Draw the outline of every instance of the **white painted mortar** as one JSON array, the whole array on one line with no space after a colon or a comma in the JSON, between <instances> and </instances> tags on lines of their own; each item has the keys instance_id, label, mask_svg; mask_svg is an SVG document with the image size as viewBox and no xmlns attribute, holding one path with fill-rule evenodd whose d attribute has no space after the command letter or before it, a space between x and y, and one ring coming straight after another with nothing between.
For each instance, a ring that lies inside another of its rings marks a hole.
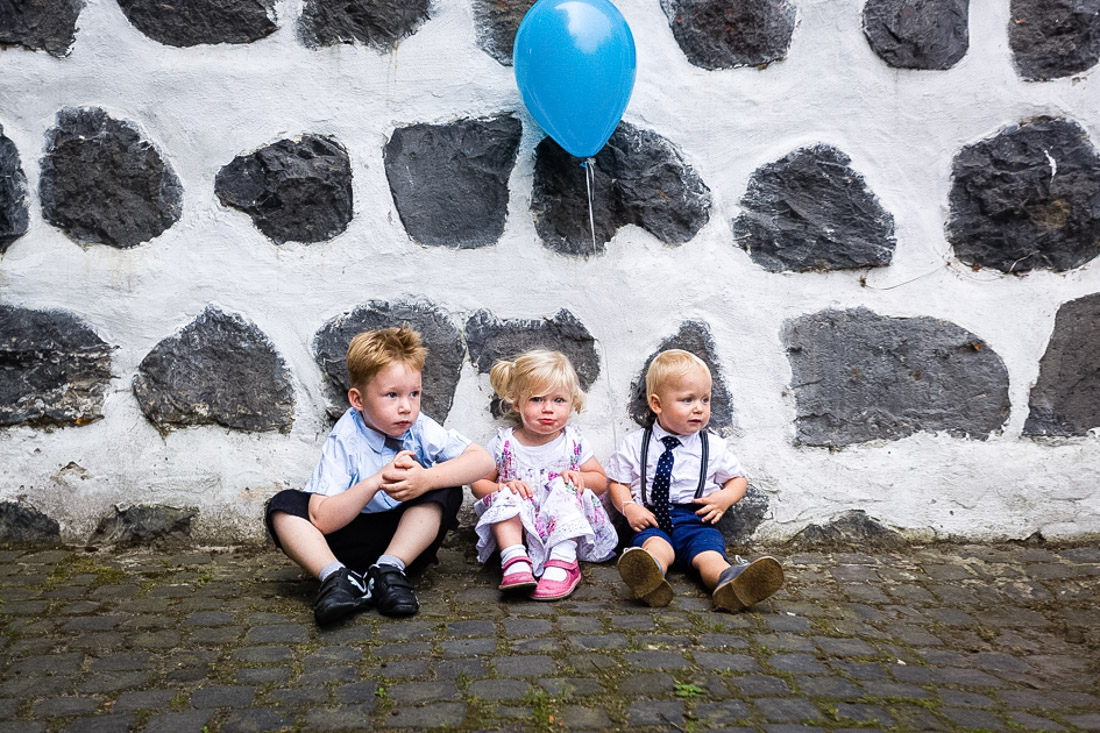
<instances>
[{"instance_id":1,"label":"white painted mortar","mask_svg":"<svg viewBox=\"0 0 1100 733\"><path fill-rule=\"evenodd\" d=\"M638 45L638 83L624 119L658 132L677 144L714 194L713 218L690 243L669 248L639 228L621 229L604 255L586 262L557 255L540 246L529 213L534 147L542 136L527 114L504 234L497 245L469 252L421 247L405 234L392 201L382 165L382 146L395 126L522 110L512 73L478 48L468 0L438 0L433 19L391 55L351 46L309 51L296 40L297 0L279 2L279 32L253 45L177 49L159 45L130 26L113 0L88 0L70 58L61 59L13 48L0 52L0 125L18 147L31 189L31 229L0 259L0 303L76 312L116 349L103 421L78 429L0 429L0 500L23 499L61 522L66 540L84 539L113 504L154 503L200 507L194 534L209 542L260 538L262 502L277 488L301 486L312 469L327 431L321 379L309 346L323 323L371 299L426 298L450 313L457 327L478 307L507 319L551 316L562 306L574 312L597 338L604 369L578 422L605 458L632 425L626 415L629 385L646 357L687 318L710 323L741 428L734 447L772 503L761 534L774 540L854 507L918 537L958 535L979 539L1028 536L1069 537L1100 532L1100 454L1096 437L1041 442L1020 437L1031 389L1060 304L1100 290L1100 265L1095 261L1067 274L1035 273L1022 278L972 271L953 258L943 232L952 158L961 147L1036 114L1074 118L1100 143L1100 73L1044 83L1024 83L1014 71L1007 41L1009 0L972 1L969 54L953 69L945 72L892 71L872 53L861 32L861 0L798 0L799 20L788 58L763 70L705 71L691 66L679 51L657 0L618 1ZM986 340L1008 365L1013 410L1003 433L982 442L928 434L834 451L795 448L790 368L778 335L784 321L808 312L861 305L889 316L930 316L959 324ZM898 245L892 266L867 272L779 274L765 272L732 243L730 224L752 171L800 146L817 141L843 149L896 220ZM171 163L185 188L183 218L159 238L131 250L79 246L43 220L37 193L44 136L64 106L98 106L139 126ZM141 414L129 387L138 364L150 349L196 317L210 302L250 319L272 339L297 378L296 420L291 434L248 435L206 426L160 436ZM214 194L214 175L235 156L304 131L335 135L353 160L356 217L344 234L324 244L275 246L255 229L246 215L221 205ZM447 424L483 442L496 428L485 408L490 387L467 363Z\"/></svg>"}]
</instances>

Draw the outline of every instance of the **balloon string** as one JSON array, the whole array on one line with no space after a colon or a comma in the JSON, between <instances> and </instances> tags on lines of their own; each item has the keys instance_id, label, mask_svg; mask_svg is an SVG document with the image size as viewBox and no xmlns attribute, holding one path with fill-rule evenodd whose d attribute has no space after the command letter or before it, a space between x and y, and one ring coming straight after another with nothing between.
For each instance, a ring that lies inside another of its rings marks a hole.
<instances>
[{"instance_id":1,"label":"balloon string","mask_svg":"<svg viewBox=\"0 0 1100 733\"><path fill-rule=\"evenodd\" d=\"M588 157L584 164L586 171L586 183L588 199L588 207L592 240L593 256L596 256L597 252L596 237L594 223L594 210L593 199L594 177L594 158Z\"/></svg>"}]
</instances>

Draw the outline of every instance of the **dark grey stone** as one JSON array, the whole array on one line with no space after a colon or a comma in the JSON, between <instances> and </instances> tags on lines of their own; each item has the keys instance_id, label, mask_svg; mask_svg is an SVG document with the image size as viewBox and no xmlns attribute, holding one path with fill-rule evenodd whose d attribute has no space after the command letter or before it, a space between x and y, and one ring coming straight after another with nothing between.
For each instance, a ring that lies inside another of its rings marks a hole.
<instances>
[{"instance_id":1,"label":"dark grey stone","mask_svg":"<svg viewBox=\"0 0 1100 733\"><path fill-rule=\"evenodd\" d=\"M328 413L335 420L348 408L347 393L350 386L346 365L347 348L354 336L361 332L407 324L419 333L428 353L422 374L422 391L421 408L424 413L442 424L447 418L461 373L465 352L461 334L442 310L427 301L389 303L382 301L372 301L330 321L316 333L313 342L314 357L326 378L326 390L330 400Z\"/></svg>"},{"instance_id":2,"label":"dark grey stone","mask_svg":"<svg viewBox=\"0 0 1100 733\"><path fill-rule=\"evenodd\" d=\"M384 165L396 208L408 234L421 244L462 249L481 247L495 243L504 230L509 195L508 180L515 162L523 126L518 118L509 115L475 120L466 119L443 125L419 124L396 129L384 150Z\"/></svg>"},{"instance_id":3,"label":"dark grey stone","mask_svg":"<svg viewBox=\"0 0 1100 733\"><path fill-rule=\"evenodd\" d=\"M239 44L252 42L273 33L277 27L274 21L274 0L189 0L185 2L164 2L160 0L118 0L119 5L130 22L145 35L160 43L177 47L188 47L203 44Z\"/></svg>"},{"instance_id":4,"label":"dark grey stone","mask_svg":"<svg viewBox=\"0 0 1100 733\"><path fill-rule=\"evenodd\" d=\"M768 494L750 484L747 488L745 495L724 514L716 525L726 539L727 544L736 547L745 547L763 520L770 504Z\"/></svg>"},{"instance_id":5,"label":"dark grey stone","mask_svg":"<svg viewBox=\"0 0 1100 733\"><path fill-rule=\"evenodd\" d=\"M634 668L641 669L672 670L689 668L691 665L680 652L673 651L651 650L647 651L630 652L625 655L625 661Z\"/></svg>"},{"instance_id":6,"label":"dark grey stone","mask_svg":"<svg viewBox=\"0 0 1100 733\"><path fill-rule=\"evenodd\" d=\"M1097 64L1100 59L1100 0L1011 0L1011 17L1008 24L1009 42L1019 74L1026 80L1041 81L1065 77L1085 71Z\"/></svg>"},{"instance_id":7,"label":"dark grey stone","mask_svg":"<svg viewBox=\"0 0 1100 733\"><path fill-rule=\"evenodd\" d=\"M689 62L696 66L710 70L750 66L765 66L786 57L796 22L796 5L790 0L755 0L748 2L741 0L661 0L661 5L667 17L674 36Z\"/></svg>"},{"instance_id":8,"label":"dark grey stone","mask_svg":"<svg viewBox=\"0 0 1100 733\"><path fill-rule=\"evenodd\" d=\"M1084 129L1075 122L1062 119L1041 118L1003 129L996 135L963 148L954 160L947 236L960 260L971 266L993 268L1006 273L1022 273L1034 269L1067 270L1081 266L1100 253L1100 158Z\"/></svg>"},{"instance_id":9,"label":"dark grey stone","mask_svg":"<svg viewBox=\"0 0 1100 733\"><path fill-rule=\"evenodd\" d=\"M60 544L60 531L58 522L31 507L8 501L0 502L0 544Z\"/></svg>"},{"instance_id":10,"label":"dark grey stone","mask_svg":"<svg viewBox=\"0 0 1100 733\"><path fill-rule=\"evenodd\" d=\"M696 716L709 727L715 727L751 719L751 712L744 702L737 700L730 700L718 702L700 702L696 704Z\"/></svg>"},{"instance_id":11,"label":"dark grey stone","mask_svg":"<svg viewBox=\"0 0 1100 733\"><path fill-rule=\"evenodd\" d=\"M61 733L127 733L135 729L137 722L136 716L129 714L102 714L88 717L76 718L66 727L61 729Z\"/></svg>"},{"instance_id":12,"label":"dark grey stone","mask_svg":"<svg viewBox=\"0 0 1100 733\"><path fill-rule=\"evenodd\" d=\"M214 306L208 306L202 314L176 334L161 341L143 359L133 380L133 391L145 416L163 433L178 427L214 424L237 430L289 432L293 419L294 395L287 366L270 341L255 325L234 314L227 314Z\"/></svg>"},{"instance_id":13,"label":"dark grey stone","mask_svg":"<svg viewBox=\"0 0 1100 733\"><path fill-rule=\"evenodd\" d=\"M711 412L710 429L720 433L730 432L734 426L732 401L717 359L715 345L707 324L700 321L689 321L683 323L677 333L661 342L657 350L647 358L631 385L630 417L638 424L644 426L652 421L652 413L648 406L645 384L645 375L651 363L658 353L672 349L681 349L696 355L709 366L712 377Z\"/></svg>"},{"instance_id":14,"label":"dark grey stone","mask_svg":"<svg viewBox=\"0 0 1100 733\"><path fill-rule=\"evenodd\" d=\"M441 727L458 726L462 724L467 715L467 704L461 701L432 703L419 707L397 706L386 721L387 727L400 728L419 728L423 729Z\"/></svg>"},{"instance_id":15,"label":"dark grey stone","mask_svg":"<svg viewBox=\"0 0 1100 733\"><path fill-rule=\"evenodd\" d=\"M559 351L568 357L577 373L582 389L588 390L600 374L599 358L595 346L595 340L584 325L569 310L561 309L550 319L515 319L502 321L487 310L480 310L471 315L465 324L466 341L472 362L480 374L487 374L498 360L509 360L526 351L538 348ZM499 400L494 397L491 406L492 413L498 417L501 413Z\"/></svg>"},{"instance_id":16,"label":"dark grey stone","mask_svg":"<svg viewBox=\"0 0 1100 733\"><path fill-rule=\"evenodd\" d=\"M44 219L78 242L106 244L118 248L129 248L157 237L181 217L183 188L171 167L132 123L115 120L100 108L66 108L57 113L57 125L47 132L46 154L42 157L39 190Z\"/></svg>"},{"instance_id":17,"label":"dark grey stone","mask_svg":"<svg viewBox=\"0 0 1100 733\"><path fill-rule=\"evenodd\" d=\"M150 718L144 730L147 733L177 733L185 730L202 731L215 712L211 710L187 710L182 712L168 712L157 714ZM162 709L168 709L167 705Z\"/></svg>"},{"instance_id":18,"label":"dark grey stone","mask_svg":"<svg viewBox=\"0 0 1100 733\"><path fill-rule=\"evenodd\" d=\"M431 0L345 0L339 3L328 0L306 0L299 24L299 35L303 43L308 47L314 48L342 43L361 43L380 51L394 51L401 40L415 33L423 23L430 18Z\"/></svg>"},{"instance_id":19,"label":"dark grey stone","mask_svg":"<svg viewBox=\"0 0 1100 733\"><path fill-rule=\"evenodd\" d=\"M796 444L837 447L879 439L896 440L921 431L946 431L952 435L983 440L1002 428L1010 410L1007 370L1001 358L976 335L952 323L932 318L894 318L879 315L863 307L850 310L828 310L787 321L782 334L792 369L792 386L796 400Z\"/></svg>"},{"instance_id":20,"label":"dark grey stone","mask_svg":"<svg viewBox=\"0 0 1100 733\"><path fill-rule=\"evenodd\" d=\"M536 0L472 0L475 22L476 39L479 47L503 65L509 66L513 65L513 50L516 33L521 22L526 13L533 5Z\"/></svg>"},{"instance_id":21,"label":"dark grey stone","mask_svg":"<svg viewBox=\"0 0 1100 733\"><path fill-rule=\"evenodd\" d=\"M893 216L882 207L861 176L849 166L850 157L828 145L819 144L797 150L775 162L762 166L753 173L740 203L743 212L733 221L734 241L747 251L755 263L772 272L785 271L836 270L883 266L890 264L896 243Z\"/></svg>"},{"instance_id":22,"label":"dark grey stone","mask_svg":"<svg viewBox=\"0 0 1100 733\"><path fill-rule=\"evenodd\" d=\"M333 731L362 729L367 721L373 708L373 704L351 705L345 704L335 708L327 708L322 705L319 700L317 704L308 706L308 710L303 729L311 731Z\"/></svg>"},{"instance_id":23,"label":"dark grey stone","mask_svg":"<svg viewBox=\"0 0 1100 733\"><path fill-rule=\"evenodd\" d=\"M332 137L306 134L294 139L279 140L247 155L238 156L216 175L215 190L221 202L248 214L257 228L277 244L292 241L314 243L330 239L344 232L353 216L352 175L350 159L345 148Z\"/></svg>"},{"instance_id":24,"label":"dark grey stone","mask_svg":"<svg viewBox=\"0 0 1100 733\"><path fill-rule=\"evenodd\" d=\"M907 542L899 532L888 528L869 516L862 510L853 510L844 513L832 520L823 524L811 524L787 541L790 548L803 550L816 549L824 550L845 548L872 549L889 551L900 549L906 546Z\"/></svg>"},{"instance_id":25,"label":"dark grey stone","mask_svg":"<svg viewBox=\"0 0 1100 733\"><path fill-rule=\"evenodd\" d=\"M32 50L43 50L56 57L63 57L68 55L75 40L77 18L84 6L83 0L0 0L0 47L8 45L19 45Z\"/></svg>"},{"instance_id":26,"label":"dark grey stone","mask_svg":"<svg viewBox=\"0 0 1100 733\"><path fill-rule=\"evenodd\" d=\"M89 545L112 545L120 547L132 547L141 546L174 547L190 544L191 521L198 513L198 509L184 509L161 505L136 505L122 509L116 506L112 515L103 517L88 541Z\"/></svg>"},{"instance_id":27,"label":"dark grey stone","mask_svg":"<svg viewBox=\"0 0 1100 733\"><path fill-rule=\"evenodd\" d=\"M626 713L630 724L634 726L661 726L667 729L680 728L684 715L684 702L680 700L640 700L629 704Z\"/></svg>"},{"instance_id":28,"label":"dark grey stone","mask_svg":"<svg viewBox=\"0 0 1100 733\"><path fill-rule=\"evenodd\" d=\"M99 338L89 326L72 314L61 311L39 311L0 303L0 426L20 424L68 426L88 424L101 418L104 399L111 377L111 347Z\"/></svg>"},{"instance_id":29,"label":"dark grey stone","mask_svg":"<svg viewBox=\"0 0 1100 733\"><path fill-rule=\"evenodd\" d=\"M259 731L283 731L289 729L291 721L287 720L283 711L273 708L267 708L249 707L251 708L230 711L219 729L227 733L255 733Z\"/></svg>"},{"instance_id":30,"label":"dark grey stone","mask_svg":"<svg viewBox=\"0 0 1100 733\"><path fill-rule=\"evenodd\" d=\"M1100 294L1092 294L1062 305L1057 314L1051 338L1040 364L1040 375L1029 397L1029 415L1023 430L1025 435L1050 435L1059 436L1086 435L1091 428L1100 426L1100 364L1095 357L1100 346Z\"/></svg>"},{"instance_id":31,"label":"dark grey stone","mask_svg":"<svg viewBox=\"0 0 1100 733\"><path fill-rule=\"evenodd\" d=\"M618 229L631 224L641 227L666 244L679 244L689 241L708 222L712 200L710 190L673 144L656 133L621 122L605 147L594 157L592 196L596 243L592 241L585 162L568 154L551 138L545 139L537 146L531 207L536 229L545 247L561 254L584 257L601 254Z\"/></svg>"},{"instance_id":32,"label":"dark grey stone","mask_svg":"<svg viewBox=\"0 0 1100 733\"><path fill-rule=\"evenodd\" d=\"M968 22L969 0L867 0L863 10L863 30L872 50L890 66L896 68L931 70L945 70L954 66L967 53L969 42L969 29Z\"/></svg>"},{"instance_id":33,"label":"dark grey stone","mask_svg":"<svg viewBox=\"0 0 1100 733\"><path fill-rule=\"evenodd\" d=\"M255 689L248 686L213 685L197 689L189 696L192 707L199 709L226 707L243 707L250 706L255 696Z\"/></svg>"},{"instance_id":34,"label":"dark grey stone","mask_svg":"<svg viewBox=\"0 0 1100 733\"><path fill-rule=\"evenodd\" d=\"M3 128L0 124L0 254L4 253L11 243L27 232L29 222L27 196L28 192L26 176L21 166L18 150L13 142L3 135ZM0 0L0 9L4 1Z\"/></svg>"}]
</instances>

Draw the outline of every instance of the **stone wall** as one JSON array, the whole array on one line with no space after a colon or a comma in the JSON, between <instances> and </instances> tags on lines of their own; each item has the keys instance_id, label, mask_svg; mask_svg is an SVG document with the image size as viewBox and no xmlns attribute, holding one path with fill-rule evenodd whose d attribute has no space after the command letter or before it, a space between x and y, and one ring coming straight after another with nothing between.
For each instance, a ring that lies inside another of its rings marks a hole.
<instances>
[{"instance_id":1,"label":"stone wall","mask_svg":"<svg viewBox=\"0 0 1100 733\"><path fill-rule=\"evenodd\" d=\"M702 355L715 370L714 428L728 434L751 475L750 495L726 526L733 540L788 538L810 526L864 515L913 537L1070 537L1100 532L1100 152L1100 0L620 0L638 46L638 83L623 122L594 163L594 238L590 232L584 170L539 130L522 107L511 70L511 39L531 0L203 0L175 5L149 0L0 2L0 540L44 536L79 542L155 536L147 521L209 541L259 540L262 503L275 489L304 483L333 418L344 408L343 349L360 329L410 321L430 343L424 411L483 442L496 428L487 373L494 359L537 344L561 348L573 358L590 398L579 422L604 458L645 412L639 384L648 360L661 348L684 346Z\"/></svg>"}]
</instances>

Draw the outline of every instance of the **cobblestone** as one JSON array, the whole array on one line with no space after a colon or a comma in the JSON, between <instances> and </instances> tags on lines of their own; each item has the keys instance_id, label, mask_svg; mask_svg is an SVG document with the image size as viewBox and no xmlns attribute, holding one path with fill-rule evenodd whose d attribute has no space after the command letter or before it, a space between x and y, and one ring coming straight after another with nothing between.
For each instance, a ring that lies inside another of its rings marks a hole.
<instances>
[{"instance_id":1,"label":"cobblestone","mask_svg":"<svg viewBox=\"0 0 1100 733\"><path fill-rule=\"evenodd\" d=\"M445 727L456 730L656 730L839 731L848 729L1100 731L1100 553L1091 547L921 546L886 554L813 552L785 558L788 586L775 597L744 613L712 612L706 593L680 575L671 579L677 597L667 609L651 609L629 599L611 565L586 565L578 598L554 604L502 598L491 572L476 567L457 538L442 551L442 562L419 579L422 612L412 619L389 619L368 611L335 628L315 628L310 605L316 585L274 550L241 548L180 553L0 549L0 732L124 731L411 730Z\"/></svg>"}]
</instances>

